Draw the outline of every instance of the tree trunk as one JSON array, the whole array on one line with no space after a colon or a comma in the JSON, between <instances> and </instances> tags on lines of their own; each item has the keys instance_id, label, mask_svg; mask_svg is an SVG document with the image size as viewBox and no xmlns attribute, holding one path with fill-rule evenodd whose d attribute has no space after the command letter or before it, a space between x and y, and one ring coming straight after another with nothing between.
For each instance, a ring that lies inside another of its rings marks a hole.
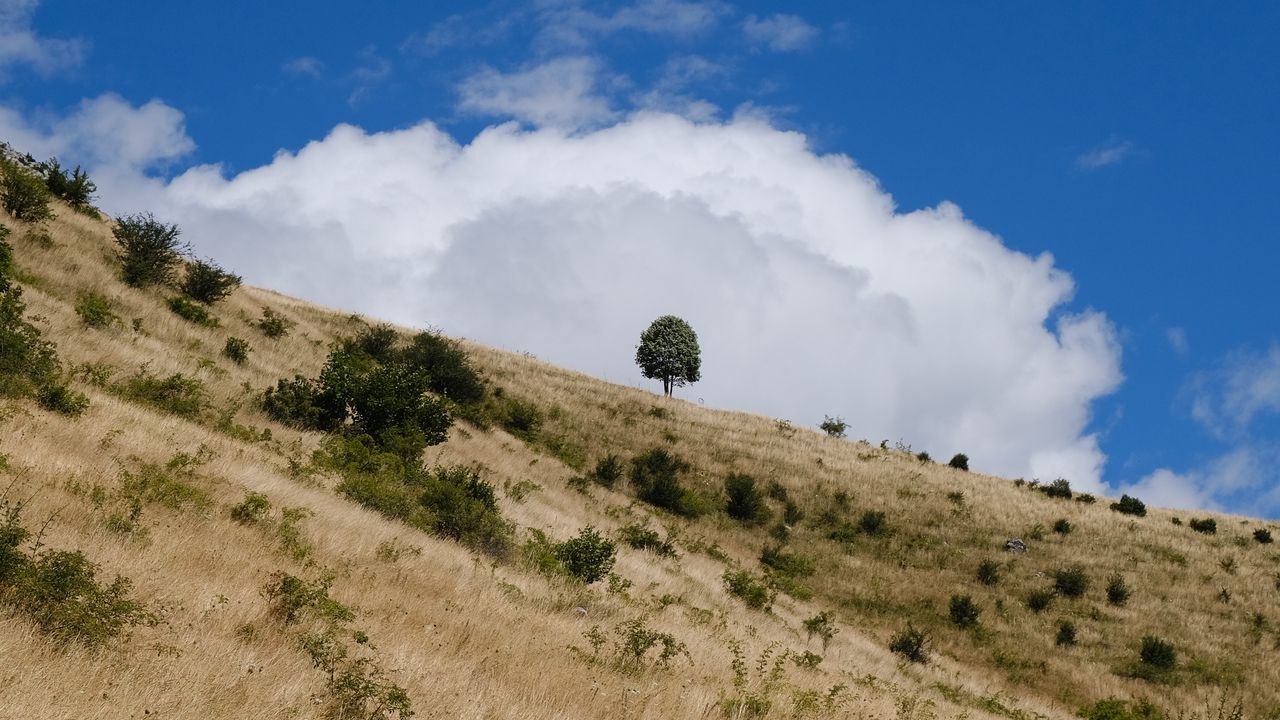
<instances>
[{"instance_id":1,"label":"tree trunk","mask_svg":"<svg viewBox=\"0 0 1280 720\"><path fill-rule=\"evenodd\" d=\"M672 379L668 377L663 377L664 387L664 395L667 397L671 397L672 391Z\"/></svg>"}]
</instances>

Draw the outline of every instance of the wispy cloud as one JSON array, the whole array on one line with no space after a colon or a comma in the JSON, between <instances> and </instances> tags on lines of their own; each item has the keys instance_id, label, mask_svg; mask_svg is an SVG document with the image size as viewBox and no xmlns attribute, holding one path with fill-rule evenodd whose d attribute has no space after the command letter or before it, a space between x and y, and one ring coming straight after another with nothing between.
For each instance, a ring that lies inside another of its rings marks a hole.
<instances>
[{"instance_id":1,"label":"wispy cloud","mask_svg":"<svg viewBox=\"0 0 1280 720\"><path fill-rule=\"evenodd\" d=\"M0 82L7 81L9 68L16 65L26 65L44 77L56 71L79 65L87 54L87 44L81 39L58 39L41 37L35 33L31 26L32 17L39 4L39 0L0 0Z\"/></svg>"},{"instance_id":2,"label":"wispy cloud","mask_svg":"<svg viewBox=\"0 0 1280 720\"><path fill-rule=\"evenodd\" d=\"M393 71L393 64L384 57L380 55L375 47L370 46L363 49L359 54L359 62L349 75L355 86L353 90L348 97L348 104L354 107L363 101L376 85L387 79Z\"/></svg>"},{"instance_id":3,"label":"wispy cloud","mask_svg":"<svg viewBox=\"0 0 1280 720\"><path fill-rule=\"evenodd\" d=\"M313 78L317 78L321 76L325 68L325 64L320 60L314 57L308 56L293 58L282 65L282 71L289 75L304 76Z\"/></svg>"},{"instance_id":4,"label":"wispy cloud","mask_svg":"<svg viewBox=\"0 0 1280 720\"><path fill-rule=\"evenodd\" d=\"M611 13L602 13L589 9L584 2L546 2L537 16L540 26L539 43L545 47L561 48L570 47L582 48L590 46L599 38L626 31L681 37L693 37L713 27L733 10L728 4L714 0L642 0L619 8Z\"/></svg>"},{"instance_id":5,"label":"wispy cloud","mask_svg":"<svg viewBox=\"0 0 1280 720\"><path fill-rule=\"evenodd\" d=\"M753 14L746 17L743 22L742 29L747 38L753 45L766 48L775 52L794 52L810 48L820 38L820 30L800 17L795 15L778 13L762 19Z\"/></svg>"},{"instance_id":6,"label":"wispy cloud","mask_svg":"<svg viewBox=\"0 0 1280 720\"><path fill-rule=\"evenodd\" d=\"M1189 340L1185 329L1181 327L1171 327L1166 330L1166 338L1170 346L1177 355L1186 355L1189 350Z\"/></svg>"},{"instance_id":7,"label":"wispy cloud","mask_svg":"<svg viewBox=\"0 0 1280 720\"><path fill-rule=\"evenodd\" d=\"M1228 356L1214 371L1200 375L1193 379L1192 417L1219 438L1234 438L1248 435L1251 427L1260 416L1280 413L1280 345L1272 345L1266 352L1237 351Z\"/></svg>"},{"instance_id":8,"label":"wispy cloud","mask_svg":"<svg viewBox=\"0 0 1280 720\"><path fill-rule=\"evenodd\" d=\"M476 114L501 117L511 117L541 127L554 127L571 130L599 125L617 117L608 99L601 91L601 84L620 81L605 75L598 61L587 57L567 57L553 60L518 71L506 73L488 67L465 79L459 86L459 110Z\"/></svg>"},{"instance_id":9,"label":"wispy cloud","mask_svg":"<svg viewBox=\"0 0 1280 720\"><path fill-rule=\"evenodd\" d=\"M1119 164L1134 154L1136 149L1133 142L1114 138L1106 143L1093 148L1076 157L1074 164L1078 170L1088 172Z\"/></svg>"}]
</instances>

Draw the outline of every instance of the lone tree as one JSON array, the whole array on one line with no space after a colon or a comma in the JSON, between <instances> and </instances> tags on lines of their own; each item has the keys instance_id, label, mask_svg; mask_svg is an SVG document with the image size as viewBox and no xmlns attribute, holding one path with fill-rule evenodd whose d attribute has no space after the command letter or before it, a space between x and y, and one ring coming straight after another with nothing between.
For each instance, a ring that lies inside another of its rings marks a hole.
<instances>
[{"instance_id":1,"label":"lone tree","mask_svg":"<svg viewBox=\"0 0 1280 720\"><path fill-rule=\"evenodd\" d=\"M646 378L663 380L664 395L670 397L675 387L699 381L700 377L700 351L696 334L687 322L675 316L667 315L654 320L641 336L641 342L636 351L636 362Z\"/></svg>"}]
</instances>

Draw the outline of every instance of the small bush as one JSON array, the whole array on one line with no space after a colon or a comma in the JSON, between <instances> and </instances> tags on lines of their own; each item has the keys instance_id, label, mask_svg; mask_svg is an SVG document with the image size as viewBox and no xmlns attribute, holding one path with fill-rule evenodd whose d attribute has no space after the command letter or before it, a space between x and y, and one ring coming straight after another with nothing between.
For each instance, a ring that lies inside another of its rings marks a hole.
<instances>
[{"instance_id":1,"label":"small bush","mask_svg":"<svg viewBox=\"0 0 1280 720\"><path fill-rule=\"evenodd\" d=\"M664 539L658 532L636 524L630 524L618 529L618 537L622 542L635 549L651 552L662 557L677 557L675 545L668 539Z\"/></svg>"},{"instance_id":2,"label":"small bush","mask_svg":"<svg viewBox=\"0 0 1280 720\"><path fill-rule=\"evenodd\" d=\"M1165 715L1149 702L1145 700L1132 703L1119 699L1111 698L1098 701L1092 705L1081 709L1079 716L1085 720L1165 720Z\"/></svg>"},{"instance_id":3,"label":"small bush","mask_svg":"<svg viewBox=\"0 0 1280 720\"><path fill-rule=\"evenodd\" d=\"M1034 612L1038 613L1047 609L1050 605L1054 597L1054 593L1049 590L1035 590L1028 595L1026 603L1027 607Z\"/></svg>"},{"instance_id":4,"label":"small bush","mask_svg":"<svg viewBox=\"0 0 1280 720\"><path fill-rule=\"evenodd\" d=\"M932 459L930 455L927 451L921 451L916 454L916 459L923 464L927 464L932 463Z\"/></svg>"},{"instance_id":5,"label":"small bush","mask_svg":"<svg viewBox=\"0 0 1280 720\"><path fill-rule=\"evenodd\" d=\"M14 163L0 158L0 202L8 213L18 220L31 223L42 222L54 216L49 204L49 191L41 178Z\"/></svg>"},{"instance_id":6,"label":"small bush","mask_svg":"<svg viewBox=\"0 0 1280 720\"><path fill-rule=\"evenodd\" d=\"M84 292L79 295L74 309L84 326L94 328L105 328L119 322L119 318L113 313L111 301L103 295L93 292Z\"/></svg>"},{"instance_id":7,"label":"small bush","mask_svg":"<svg viewBox=\"0 0 1280 720\"><path fill-rule=\"evenodd\" d=\"M1216 520L1211 518L1200 519L1192 518L1188 524L1191 529L1202 534L1216 534L1217 530Z\"/></svg>"},{"instance_id":8,"label":"small bush","mask_svg":"<svg viewBox=\"0 0 1280 720\"><path fill-rule=\"evenodd\" d=\"M990 586L998 583L1000 575L1000 563L987 559L980 562L976 574L978 581L983 584Z\"/></svg>"},{"instance_id":9,"label":"small bush","mask_svg":"<svg viewBox=\"0 0 1280 720\"><path fill-rule=\"evenodd\" d=\"M824 416L824 420L818 427L829 436L836 438L845 438L848 425L843 418L836 417Z\"/></svg>"},{"instance_id":10,"label":"small bush","mask_svg":"<svg viewBox=\"0 0 1280 720\"><path fill-rule=\"evenodd\" d=\"M1074 646L1076 643L1076 628L1073 622L1066 620L1061 620L1058 624L1055 642L1056 646Z\"/></svg>"},{"instance_id":11,"label":"small bush","mask_svg":"<svg viewBox=\"0 0 1280 720\"><path fill-rule=\"evenodd\" d=\"M948 464L949 467L964 471L969 471L969 459L967 455L963 453L956 453L951 459Z\"/></svg>"},{"instance_id":12,"label":"small bush","mask_svg":"<svg viewBox=\"0 0 1280 720\"><path fill-rule=\"evenodd\" d=\"M503 401L498 419L500 425L508 432L526 442L532 443L536 441L544 419L541 411L535 403L521 399L507 397Z\"/></svg>"},{"instance_id":13,"label":"small bush","mask_svg":"<svg viewBox=\"0 0 1280 720\"><path fill-rule=\"evenodd\" d=\"M1075 496L1075 501L1085 504L1093 504L1097 501L1094 495L1087 493L1077 493Z\"/></svg>"},{"instance_id":14,"label":"small bush","mask_svg":"<svg viewBox=\"0 0 1280 720\"><path fill-rule=\"evenodd\" d=\"M949 616L952 623L961 628L969 628L977 625L981 610L968 595L952 595L949 604Z\"/></svg>"},{"instance_id":15,"label":"small bush","mask_svg":"<svg viewBox=\"0 0 1280 720\"><path fill-rule=\"evenodd\" d=\"M1140 659L1143 664L1152 668L1163 671L1171 670L1175 667L1177 662L1176 651L1171 644L1155 636L1148 635L1142 638L1140 652Z\"/></svg>"},{"instance_id":16,"label":"small bush","mask_svg":"<svg viewBox=\"0 0 1280 720\"><path fill-rule=\"evenodd\" d=\"M286 625L292 625L309 618L317 618L338 621L348 621L354 618L354 613L346 606L329 596L334 577L324 576L310 581L282 572L275 572L261 594L272 603L272 613Z\"/></svg>"},{"instance_id":17,"label":"small bush","mask_svg":"<svg viewBox=\"0 0 1280 720\"><path fill-rule=\"evenodd\" d=\"M279 379L275 388L267 388L264 392L261 402L264 412L274 420L288 426L304 430L328 429L333 425L329 421L330 412L321 403L320 390L316 382L297 374L292 380Z\"/></svg>"},{"instance_id":18,"label":"small bush","mask_svg":"<svg viewBox=\"0 0 1280 720\"><path fill-rule=\"evenodd\" d=\"M89 407L90 401L86 395L70 389L65 385L58 383L52 383L40 389L37 395L37 399L41 407L47 410L71 417L79 417Z\"/></svg>"},{"instance_id":19,"label":"small bush","mask_svg":"<svg viewBox=\"0 0 1280 720\"><path fill-rule=\"evenodd\" d=\"M0 396L15 397L29 397L41 388L56 382L60 367L54 345L41 337L40 330L24 319L26 307L22 299L22 287L9 283L0 294ZM0 252L8 247L0 239Z\"/></svg>"},{"instance_id":20,"label":"small bush","mask_svg":"<svg viewBox=\"0 0 1280 720\"><path fill-rule=\"evenodd\" d=\"M598 461L595 466L588 474L589 479L598 484L612 489L623 475L624 465L622 459L614 454L610 454Z\"/></svg>"},{"instance_id":21,"label":"small bush","mask_svg":"<svg viewBox=\"0 0 1280 720\"><path fill-rule=\"evenodd\" d=\"M219 327L219 321L210 314L206 306L181 296L174 296L167 301L167 305L171 312L190 322L207 327Z\"/></svg>"},{"instance_id":22,"label":"small bush","mask_svg":"<svg viewBox=\"0 0 1280 720\"><path fill-rule=\"evenodd\" d=\"M1106 588L1106 592L1108 603L1114 606L1120 607L1126 604L1130 596L1130 591L1122 576L1118 574L1114 574L1108 578L1108 583Z\"/></svg>"},{"instance_id":23,"label":"small bush","mask_svg":"<svg viewBox=\"0 0 1280 720\"><path fill-rule=\"evenodd\" d=\"M1144 503L1137 498L1124 494L1119 501L1110 505L1111 510L1125 514L1143 517L1146 515L1146 507Z\"/></svg>"},{"instance_id":24,"label":"small bush","mask_svg":"<svg viewBox=\"0 0 1280 720\"><path fill-rule=\"evenodd\" d=\"M150 374L145 365L135 374L112 387L113 391L131 401L143 403L164 411L189 419L197 419L208 405L207 393L203 383L198 378L191 378L178 373L163 378Z\"/></svg>"},{"instance_id":25,"label":"small bush","mask_svg":"<svg viewBox=\"0 0 1280 720\"><path fill-rule=\"evenodd\" d=\"M481 478L475 470L462 466L434 468L419 482L424 487L420 502L433 516L432 529L438 534L455 540L468 547L496 557L503 557L509 552L511 544L511 528L501 516L493 486Z\"/></svg>"},{"instance_id":26,"label":"small bush","mask_svg":"<svg viewBox=\"0 0 1280 720\"><path fill-rule=\"evenodd\" d=\"M890 650L902 656L910 662L924 664L928 662L929 654L927 646L928 638L925 632L916 628L909 623L906 629L893 635L889 645Z\"/></svg>"},{"instance_id":27,"label":"small bush","mask_svg":"<svg viewBox=\"0 0 1280 720\"><path fill-rule=\"evenodd\" d=\"M1041 487L1041 491L1050 498L1071 499L1073 494L1069 481L1062 478L1058 478L1048 484Z\"/></svg>"},{"instance_id":28,"label":"small bush","mask_svg":"<svg viewBox=\"0 0 1280 720\"><path fill-rule=\"evenodd\" d=\"M168 285L172 282L186 246L179 241L180 231L176 224L165 225L149 213L120 217L112 233L120 249L118 256L122 264L124 282L135 287L144 287L152 285Z\"/></svg>"},{"instance_id":29,"label":"small bush","mask_svg":"<svg viewBox=\"0 0 1280 720\"><path fill-rule=\"evenodd\" d=\"M46 187L51 194L61 199L74 209L83 212L88 211L97 189L96 185L78 165L69 173L63 169L55 158L45 163L47 170L45 181Z\"/></svg>"},{"instance_id":30,"label":"small bush","mask_svg":"<svg viewBox=\"0 0 1280 720\"><path fill-rule=\"evenodd\" d=\"M1055 533L1062 535L1068 535L1073 529L1071 524L1066 518L1060 518L1054 522L1052 528Z\"/></svg>"},{"instance_id":31,"label":"small bush","mask_svg":"<svg viewBox=\"0 0 1280 720\"><path fill-rule=\"evenodd\" d=\"M229 295L242 284L242 278L227 271L209 260L197 260L188 265L181 289L184 294L191 299L206 305L215 304Z\"/></svg>"},{"instance_id":32,"label":"small bush","mask_svg":"<svg viewBox=\"0 0 1280 720\"><path fill-rule=\"evenodd\" d=\"M580 530L578 536L555 546L554 553L568 574L588 584L594 583L607 576L612 569L615 561L616 549L613 543L599 534L593 527L588 526Z\"/></svg>"},{"instance_id":33,"label":"small bush","mask_svg":"<svg viewBox=\"0 0 1280 720\"><path fill-rule=\"evenodd\" d=\"M1084 570L1078 565L1056 570L1052 573L1055 587L1058 593L1069 598L1079 598L1087 592L1090 582Z\"/></svg>"},{"instance_id":34,"label":"small bush","mask_svg":"<svg viewBox=\"0 0 1280 720\"><path fill-rule=\"evenodd\" d=\"M830 642L839 631L831 614L824 611L803 621L803 625L808 638L817 637L821 640L824 654Z\"/></svg>"},{"instance_id":35,"label":"small bush","mask_svg":"<svg viewBox=\"0 0 1280 720\"><path fill-rule=\"evenodd\" d=\"M885 513L881 511L869 511L864 512L860 517L858 523L858 529L861 533L872 536L880 536L886 534L888 530Z\"/></svg>"},{"instance_id":36,"label":"small bush","mask_svg":"<svg viewBox=\"0 0 1280 720\"><path fill-rule=\"evenodd\" d=\"M222 351L222 355L237 365L245 366L251 348L248 342L244 339L232 336L227 338Z\"/></svg>"},{"instance_id":37,"label":"small bush","mask_svg":"<svg viewBox=\"0 0 1280 720\"><path fill-rule=\"evenodd\" d=\"M454 402L463 404L480 402L485 396L485 384L466 353L457 342L433 331L424 331L415 336L401 354L406 363L426 373L430 377L429 386L432 391Z\"/></svg>"},{"instance_id":38,"label":"small bush","mask_svg":"<svg viewBox=\"0 0 1280 720\"><path fill-rule=\"evenodd\" d=\"M262 493L250 492L241 503L233 507L230 514L233 520L243 524L250 525L258 523L267 517L271 507L268 497Z\"/></svg>"},{"instance_id":39,"label":"small bush","mask_svg":"<svg viewBox=\"0 0 1280 720\"><path fill-rule=\"evenodd\" d=\"M689 463L658 446L632 459L630 480L638 498L645 502L686 517L696 517L706 513L706 503L702 498L682 484L680 478L691 469Z\"/></svg>"},{"instance_id":40,"label":"small bush","mask_svg":"<svg viewBox=\"0 0 1280 720\"><path fill-rule=\"evenodd\" d=\"M1253 531L1253 536L1256 542L1260 544L1270 544L1274 541L1269 530L1264 528L1260 528Z\"/></svg>"},{"instance_id":41,"label":"small bush","mask_svg":"<svg viewBox=\"0 0 1280 720\"><path fill-rule=\"evenodd\" d=\"M267 337L273 339L277 339L286 336L291 323L282 316L276 313L271 308L263 308L263 316L255 323L259 330Z\"/></svg>"},{"instance_id":42,"label":"small bush","mask_svg":"<svg viewBox=\"0 0 1280 720\"><path fill-rule=\"evenodd\" d=\"M746 570L726 570L721 577L728 593L740 599L750 608L770 612L774 596L765 582Z\"/></svg>"},{"instance_id":43,"label":"small bush","mask_svg":"<svg viewBox=\"0 0 1280 720\"><path fill-rule=\"evenodd\" d=\"M728 476L725 480L725 490L727 498L725 512L731 517L746 524L757 524L767 521L769 514L763 494L757 486L754 478L745 474L735 473Z\"/></svg>"}]
</instances>

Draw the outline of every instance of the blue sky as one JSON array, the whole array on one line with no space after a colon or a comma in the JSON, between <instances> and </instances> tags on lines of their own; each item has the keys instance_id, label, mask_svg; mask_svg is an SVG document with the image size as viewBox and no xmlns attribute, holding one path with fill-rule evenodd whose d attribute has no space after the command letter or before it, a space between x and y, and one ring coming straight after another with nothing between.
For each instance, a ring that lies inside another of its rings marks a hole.
<instances>
[{"instance_id":1,"label":"blue sky","mask_svg":"<svg viewBox=\"0 0 1280 720\"><path fill-rule=\"evenodd\" d=\"M0 0L0 131L91 167L129 189L103 188L104 206L124 212L145 201L169 210L201 250L242 270L250 280L371 313L399 307L290 280L219 239L219 229L266 236L282 231L247 212L233 218L190 200L184 188L206 187L241 198L247 190L306 193L277 157L323 141L325 151L369 145L325 140L340 123L390 142L425 122L461 147L493 125L515 118L527 143L542 129L603 145L643 141L613 131L642 113L665 112L720 129L746 117L767 127L759 142L773 143L781 130L800 134L813 157L848 156L903 215L952 202L969 222L1030 259L1047 252L1075 286L1037 322L1053 337L1058 319L1096 310L1106 348L1092 350L1077 393L1022 416L1016 396L1002 405L964 394L965 371L945 376L947 343L919 346L940 359L895 379L901 385L937 384L928 396L882 397L898 414L858 412L869 390L848 379L848 398L828 412L852 417L859 437L903 436L939 456L968 448L976 434L1076 414L1052 437L1010 438L1011 454L1057 456L1081 438L1094 438L1098 488L1111 493L1130 488L1160 501L1280 516L1280 368L1275 197L1280 188L1280 60L1280 10L1268 3L918 3L502 2L459 8L421 3L87 3ZM625 362L518 335L493 320L506 306L451 323L449 298L432 297L398 321L440 325L500 345L528 344L540 355L628 383ZM787 416L808 425L822 420L817 405L754 397L708 384L706 402ZM608 291L578 274L566 280L548 269L522 302L574 289L579 306ZM459 221L448 234L479 238L470 246L492 263L518 254ZM924 298L928 288L891 286L890 271L870 263L868 289ZM678 236L698 224L666 198L664 231ZM367 278L390 278L404 257L374 252ZM764 219L745 236L787 235L784 220ZM863 265L836 253L837 263L855 285ZM503 200L478 214L498 218L523 206ZM977 428L969 434L929 424L926 415ZM1023 473L1014 456L984 467L1010 474ZM1054 383L1057 359L1046 359L1036 384ZM502 227L529 227L544 216L526 214ZM724 315L708 304L700 334ZM1021 350L993 343L991 362ZM950 289L945 267L926 286ZM891 372L871 361L854 375ZM549 321L542 338L572 330ZM876 336L852 333L836 349ZM125 159L102 146L138 148ZM711 332L713 347L741 349ZM519 163L493 165L495 171L522 172ZM443 266L469 268L464 254ZM376 161L363 181L379 183ZM667 179L629 180L657 188ZM979 329L986 317L963 316ZM813 333L834 332L815 320Z\"/></svg>"}]
</instances>

